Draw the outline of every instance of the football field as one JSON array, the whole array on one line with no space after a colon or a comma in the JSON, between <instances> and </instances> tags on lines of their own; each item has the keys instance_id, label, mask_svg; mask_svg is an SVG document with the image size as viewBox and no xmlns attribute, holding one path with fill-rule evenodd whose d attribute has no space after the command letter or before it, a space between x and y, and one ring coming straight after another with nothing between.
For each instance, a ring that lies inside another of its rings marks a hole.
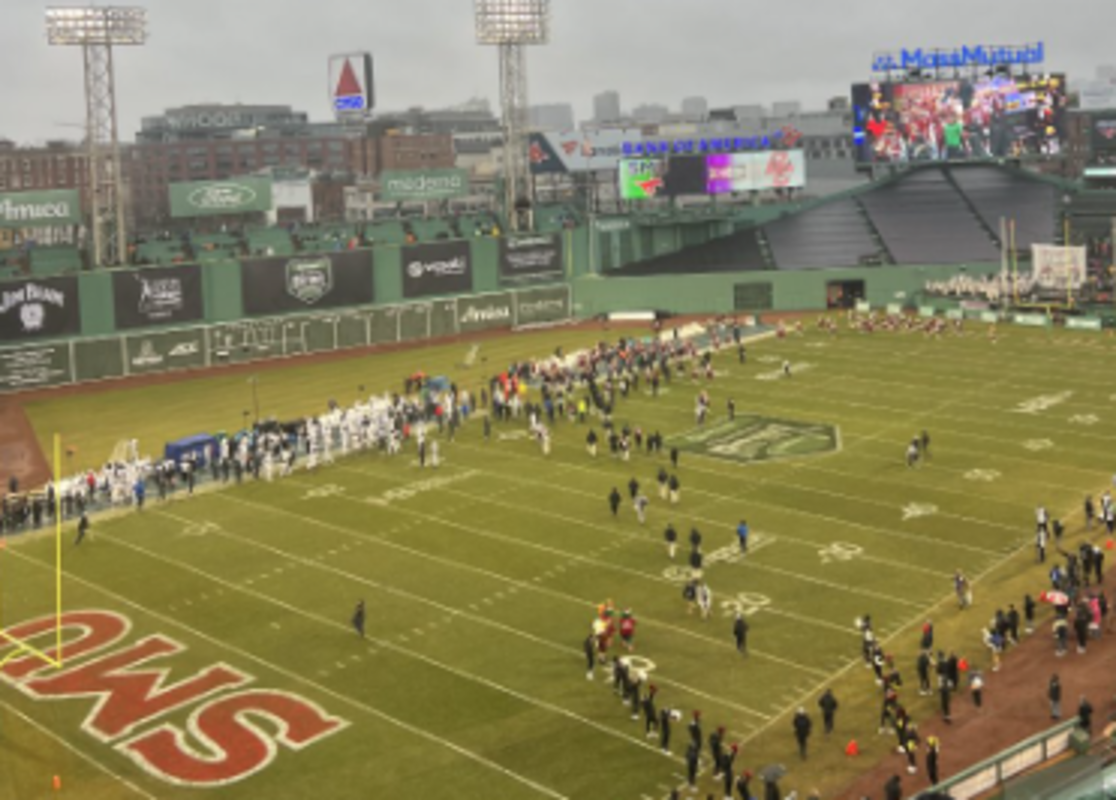
<instances>
[{"instance_id":1,"label":"football field","mask_svg":"<svg viewBox=\"0 0 1116 800\"><path fill-rule=\"evenodd\" d=\"M964 336L814 331L751 344L746 365L729 349L714 356L717 377L708 383L678 376L656 397L644 386L617 404L614 421L667 437L663 455L633 454L629 462L585 452L589 424L556 423L549 456L527 434L525 419L495 425L489 442L474 419L442 446L442 465L420 470L413 445L397 456L368 452L270 483L253 481L94 521L92 537L76 548L65 531L64 608L77 653L61 673L1 646L0 745L0 798L53 797L52 777L61 776L61 795L92 800L138 797L303 798L664 798L682 782L690 712L700 710L706 735L720 725L740 748L736 770L786 763L783 787L830 796L889 749L889 737L874 738L879 692L859 665L860 637L853 620L867 613L903 672L912 674L920 624L933 617L939 642L981 665L989 661L978 630L996 610L1043 583L1031 549L1036 505L1065 521L1070 543L1082 536L1081 500L1110 486L1116 412L1116 343L1095 333L1002 329L995 344L971 322ZM139 435L144 453L179 435L234 427L244 404L244 378L218 378L35 401L26 408L42 441L57 430L94 461L118 439ZM516 335L482 345L485 361L459 369L466 345L283 368L264 374L265 414L312 413L356 386L397 391L410 371L443 372L474 391L510 359L586 344L616 331ZM610 599L638 619L633 662L657 688L657 706L681 711L667 755L614 695L606 671L587 681L582 645L600 603ZM29 637L47 630L37 619L52 619L54 538L40 534L10 539L0 555L0 624ZM690 529L699 529L714 612L709 620L688 614L683 597ZM789 718L800 704L816 717L811 758L798 761ZM680 449L678 505L659 499L656 476L672 445ZM823 740L815 701L830 686L841 700L836 738ZM958 615L951 596L956 569L975 580L976 614ZM932 457L912 469L904 463L906 444L925 429ZM651 501L646 524L640 526L625 488L634 476ZM749 656L737 654L730 630L738 610L750 620ZM695 395L704 388L712 395L712 418L700 427L694 420ZM358 599L367 604L367 639L361 640L348 621ZM662 532L669 522L681 533L680 555L668 560ZM734 531L742 518L753 529L749 553L741 556ZM933 713L930 698L907 703L915 720ZM861 761L845 759L844 744L863 736ZM626 498L614 519L606 499L615 486ZM700 796L715 789L704 751Z\"/></svg>"}]
</instances>

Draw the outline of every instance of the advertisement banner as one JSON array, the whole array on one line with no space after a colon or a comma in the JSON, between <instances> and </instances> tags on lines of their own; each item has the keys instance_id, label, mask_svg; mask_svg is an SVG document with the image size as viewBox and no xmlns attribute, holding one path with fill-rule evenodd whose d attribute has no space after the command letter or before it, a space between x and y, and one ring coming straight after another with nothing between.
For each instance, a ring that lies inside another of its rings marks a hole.
<instances>
[{"instance_id":1,"label":"advertisement banner","mask_svg":"<svg viewBox=\"0 0 1116 800\"><path fill-rule=\"evenodd\" d=\"M374 298L372 255L370 251L348 251L300 257L271 257L241 261L241 276L245 314L252 316L371 304Z\"/></svg>"},{"instance_id":2,"label":"advertisement banner","mask_svg":"<svg viewBox=\"0 0 1116 800\"><path fill-rule=\"evenodd\" d=\"M1065 321L1065 328L1071 330L1078 330L1101 331L1103 326L1101 318L1089 317L1067 317Z\"/></svg>"},{"instance_id":3,"label":"advertisement banner","mask_svg":"<svg viewBox=\"0 0 1116 800\"><path fill-rule=\"evenodd\" d=\"M1078 289L1085 283L1087 271L1086 247L1068 247L1053 245L1032 244L1032 274L1038 287L1043 289L1056 290Z\"/></svg>"},{"instance_id":4,"label":"advertisement banner","mask_svg":"<svg viewBox=\"0 0 1116 800\"><path fill-rule=\"evenodd\" d=\"M0 228L22 228L49 227L80 224L82 220L80 195L77 189L0 194Z\"/></svg>"},{"instance_id":5,"label":"advertisement banner","mask_svg":"<svg viewBox=\"0 0 1116 800\"><path fill-rule=\"evenodd\" d=\"M805 158L802 149L753 153L738 153L706 156L707 180L707 194L717 194L790 188L801 188L805 186Z\"/></svg>"},{"instance_id":6,"label":"advertisement banner","mask_svg":"<svg viewBox=\"0 0 1116 800\"><path fill-rule=\"evenodd\" d=\"M593 132L572 131L548 133L531 133L529 143L529 157L532 174L547 174L596 171L615 171L618 167L620 160L626 156L623 146L625 142L634 142L643 140L642 130L638 128L625 129L610 129Z\"/></svg>"},{"instance_id":7,"label":"advertisement banner","mask_svg":"<svg viewBox=\"0 0 1116 800\"><path fill-rule=\"evenodd\" d=\"M525 326L554 323L569 319L572 315L571 308L569 287L563 286L551 288L516 292L516 312L515 325Z\"/></svg>"},{"instance_id":8,"label":"advertisement banner","mask_svg":"<svg viewBox=\"0 0 1116 800\"><path fill-rule=\"evenodd\" d=\"M116 328L122 330L160 325L189 323L201 321L204 315L201 268L196 264L113 272L113 285Z\"/></svg>"},{"instance_id":9,"label":"advertisement banner","mask_svg":"<svg viewBox=\"0 0 1116 800\"><path fill-rule=\"evenodd\" d=\"M469 172L464 169L430 169L428 170L406 171L385 170L380 177L380 185L379 200L389 202L417 202L434 201L465 196L469 191Z\"/></svg>"},{"instance_id":10,"label":"advertisement banner","mask_svg":"<svg viewBox=\"0 0 1116 800\"><path fill-rule=\"evenodd\" d=\"M919 316L923 318L932 318L936 316L936 308L932 306L919 306Z\"/></svg>"},{"instance_id":11,"label":"advertisement banner","mask_svg":"<svg viewBox=\"0 0 1116 800\"><path fill-rule=\"evenodd\" d=\"M81 315L78 294L78 281L75 276L36 279L32 278L13 281L0 282L0 341L12 342L24 339L77 335L81 330Z\"/></svg>"},{"instance_id":12,"label":"advertisement banner","mask_svg":"<svg viewBox=\"0 0 1116 800\"><path fill-rule=\"evenodd\" d=\"M962 309L958 308L956 309L948 309L946 312L946 318L950 320L960 320L964 319L965 313Z\"/></svg>"},{"instance_id":13,"label":"advertisement banner","mask_svg":"<svg viewBox=\"0 0 1116 800\"><path fill-rule=\"evenodd\" d=\"M1016 325L1028 327L1049 327L1051 323L1050 319L1044 314L1038 313L1018 313L1013 316L1013 321Z\"/></svg>"},{"instance_id":14,"label":"advertisement banner","mask_svg":"<svg viewBox=\"0 0 1116 800\"><path fill-rule=\"evenodd\" d=\"M667 162L661 159L642 158L638 159L622 159L618 166L619 195L622 200L643 200L655 198L665 186L664 177L667 170Z\"/></svg>"},{"instance_id":15,"label":"advertisement banner","mask_svg":"<svg viewBox=\"0 0 1116 800\"><path fill-rule=\"evenodd\" d=\"M205 330L201 327L141 335L125 336L127 355L127 370L130 375L135 375L181 369L205 367Z\"/></svg>"},{"instance_id":16,"label":"advertisement banner","mask_svg":"<svg viewBox=\"0 0 1116 800\"><path fill-rule=\"evenodd\" d=\"M186 218L216 215L231 215L272 211L272 182L270 177L243 176L220 181L181 182L169 184L170 209L172 218Z\"/></svg>"},{"instance_id":17,"label":"advertisement banner","mask_svg":"<svg viewBox=\"0 0 1116 800\"><path fill-rule=\"evenodd\" d=\"M411 246L402 248L403 282L403 296L408 299L439 295L470 293L472 287L472 268L470 248L468 242L450 241Z\"/></svg>"},{"instance_id":18,"label":"advertisement banner","mask_svg":"<svg viewBox=\"0 0 1116 800\"><path fill-rule=\"evenodd\" d=\"M499 273L502 282L512 282L560 277L563 273L563 250L560 234L522 237L517 238L507 237L499 239Z\"/></svg>"},{"instance_id":19,"label":"advertisement banner","mask_svg":"<svg viewBox=\"0 0 1116 800\"><path fill-rule=\"evenodd\" d=\"M0 392L51 386L69 382L71 375L70 350L67 344L60 344L14 349L0 349Z\"/></svg>"},{"instance_id":20,"label":"advertisement banner","mask_svg":"<svg viewBox=\"0 0 1116 800\"><path fill-rule=\"evenodd\" d=\"M469 333L497 328L509 328L513 325L514 299L511 293L464 297L457 299L458 328L461 333Z\"/></svg>"},{"instance_id":21,"label":"advertisement banner","mask_svg":"<svg viewBox=\"0 0 1116 800\"><path fill-rule=\"evenodd\" d=\"M1093 153L1111 152L1116 151L1116 115L1092 115L1092 133L1091 140Z\"/></svg>"}]
</instances>

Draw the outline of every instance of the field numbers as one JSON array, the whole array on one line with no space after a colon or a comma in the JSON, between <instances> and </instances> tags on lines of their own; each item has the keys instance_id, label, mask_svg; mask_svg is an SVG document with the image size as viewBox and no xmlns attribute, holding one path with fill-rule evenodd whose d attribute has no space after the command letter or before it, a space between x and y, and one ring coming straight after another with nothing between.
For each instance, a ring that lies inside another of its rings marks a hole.
<instances>
[{"instance_id":1,"label":"field numbers","mask_svg":"<svg viewBox=\"0 0 1116 800\"><path fill-rule=\"evenodd\" d=\"M733 598L721 602L722 613L724 617L735 617L738 612L745 616L750 616L771 605L771 599L761 594L751 593L740 593Z\"/></svg>"},{"instance_id":2,"label":"field numbers","mask_svg":"<svg viewBox=\"0 0 1116 800\"><path fill-rule=\"evenodd\" d=\"M1023 447L1032 452L1039 452L1051 449L1054 447L1054 443L1048 439L1033 439L1023 442Z\"/></svg>"},{"instance_id":3,"label":"field numbers","mask_svg":"<svg viewBox=\"0 0 1116 800\"><path fill-rule=\"evenodd\" d=\"M903 521L922 517L931 516L938 512L938 508L936 505L924 503L909 503L902 509L903 515L902 517Z\"/></svg>"},{"instance_id":4,"label":"field numbers","mask_svg":"<svg viewBox=\"0 0 1116 800\"><path fill-rule=\"evenodd\" d=\"M775 363L779 363L782 361L778 356L769 354L760 356L756 359L759 363L770 364Z\"/></svg>"},{"instance_id":5,"label":"field numbers","mask_svg":"<svg viewBox=\"0 0 1116 800\"><path fill-rule=\"evenodd\" d=\"M971 481L989 483L998 480L1001 476L1000 471L989 469L973 469L964 474L965 479Z\"/></svg>"},{"instance_id":6,"label":"field numbers","mask_svg":"<svg viewBox=\"0 0 1116 800\"><path fill-rule=\"evenodd\" d=\"M340 495L345 492L345 488L335 484L326 484L310 490L305 493L302 498L303 500L324 499Z\"/></svg>"},{"instance_id":7,"label":"field numbers","mask_svg":"<svg viewBox=\"0 0 1116 800\"><path fill-rule=\"evenodd\" d=\"M817 551L822 564L839 563L847 563L862 556L864 551L863 548L858 545L842 542L835 542L826 547Z\"/></svg>"},{"instance_id":8,"label":"field numbers","mask_svg":"<svg viewBox=\"0 0 1116 800\"><path fill-rule=\"evenodd\" d=\"M1067 391L1056 394L1046 395L1030 399L1019 404L1016 408L1012 410L1015 413L1032 414L1037 414L1059 405L1067 401L1074 396L1074 392L1070 391Z\"/></svg>"},{"instance_id":9,"label":"field numbers","mask_svg":"<svg viewBox=\"0 0 1116 800\"><path fill-rule=\"evenodd\" d=\"M216 523L208 521L200 521L189 524L185 526L180 535L186 537L201 537L221 531L221 527Z\"/></svg>"},{"instance_id":10,"label":"field numbers","mask_svg":"<svg viewBox=\"0 0 1116 800\"><path fill-rule=\"evenodd\" d=\"M519 441L529 439L529 432L525 430L514 430L516 431L502 432L497 435L497 439L500 441Z\"/></svg>"},{"instance_id":11,"label":"field numbers","mask_svg":"<svg viewBox=\"0 0 1116 800\"><path fill-rule=\"evenodd\" d=\"M1072 424L1087 426L1092 426L1097 424L1101 420L1094 414L1080 414L1070 417L1068 421Z\"/></svg>"}]
</instances>

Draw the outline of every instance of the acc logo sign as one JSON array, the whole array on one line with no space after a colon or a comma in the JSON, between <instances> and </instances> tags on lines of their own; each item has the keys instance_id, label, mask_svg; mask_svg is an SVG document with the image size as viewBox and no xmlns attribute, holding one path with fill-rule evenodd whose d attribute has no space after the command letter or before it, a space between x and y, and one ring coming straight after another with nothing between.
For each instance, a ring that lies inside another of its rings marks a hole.
<instances>
[{"instance_id":1,"label":"acc logo sign","mask_svg":"<svg viewBox=\"0 0 1116 800\"><path fill-rule=\"evenodd\" d=\"M247 672L219 662L171 682L169 667L151 667L148 663L186 652L186 646L159 633L125 643L132 626L130 619L107 610L70 611L62 616L64 671L56 672L35 656L11 657L0 669L0 680L34 700L87 700L93 703L81 726L83 732L128 758L147 773L170 784L195 788L213 788L241 781L270 766L282 748L298 752L346 728L350 723L325 711L315 703L292 693L251 686L257 680ZM7 631L20 641L55 640L55 618L48 616L12 626ZM184 724L166 721L168 714L190 710ZM1 643L0 657L13 645ZM45 652L53 658L58 655L53 648Z\"/></svg>"},{"instance_id":2,"label":"acc logo sign","mask_svg":"<svg viewBox=\"0 0 1116 800\"><path fill-rule=\"evenodd\" d=\"M188 195L187 202L190 206L201 209L222 210L230 210L248 206L256 200L257 196L256 192L248 186L237 184L212 184L196 189Z\"/></svg>"},{"instance_id":3,"label":"acc logo sign","mask_svg":"<svg viewBox=\"0 0 1116 800\"><path fill-rule=\"evenodd\" d=\"M333 289L332 262L327 258L310 260L297 260L289 262L286 266L286 280L288 293L297 299L307 304L311 305L319 301Z\"/></svg>"}]
</instances>

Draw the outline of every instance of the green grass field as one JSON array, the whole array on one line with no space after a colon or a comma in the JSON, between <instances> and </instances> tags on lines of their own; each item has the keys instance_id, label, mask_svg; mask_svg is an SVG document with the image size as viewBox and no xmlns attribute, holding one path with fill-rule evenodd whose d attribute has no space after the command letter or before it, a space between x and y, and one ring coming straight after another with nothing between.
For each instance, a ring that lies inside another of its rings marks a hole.
<instances>
[{"instance_id":1,"label":"green grass field","mask_svg":"<svg viewBox=\"0 0 1116 800\"><path fill-rule=\"evenodd\" d=\"M178 642L130 670L170 668L162 690L221 663L228 689L282 692L301 712L195 715L199 702L163 710L123 731L130 706L80 697L81 677L51 688L49 670L31 687L0 671L0 798L48 798L56 774L66 795L83 799L198 796L184 781L213 780L205 795L226 798L664 798L684 773L685 724L675 725L671 757L663 755L613 695L603 673L587 682L581 648L597 604L609 597L639 618L636 651L659 689L659 705L703 712L706 733L722 724L742 747L737 769L784 761L791 769L782 787L831 794L888 750L890 739L866 740L861 762L844 759L843 743L874 731L878 692L859 666L855 618L867 612L904 672L911 673L919 624L932 615L940 642L986 664L977 629L1000 603L1018 602L1040 574L1030 551L1034 507L1041 501L1079 537L1081 500L1110 481L1116 346L1095 334L1003 330L996 345L972 327L965 337L928 340L917 334L816 334L755 344L744 367L728 351L714 360L722 374L710 385L715 415L705 435L694 432L694 383L676 380L658 399L641 392L620 403L615 419L662 432L682 447L682 503L667 507L653 491L660 459L638 453L627 463L585 454L585 427L560 423L549 458L517 434L526 424L497 426L491 443L472 422L443 451L443 466L420 472L414 455L363 454L271 484L254 483L97 522L93 540L73 549L66 534L65 608L113 611L133 624L116 649L156 635ZM42 439L59 430L82 458L99 461L118 439L137 435L148 453L173 436L237 426L250 395L242 375L36 402L27 409ZM262 411L282 417L321 409L330 396L348 402L359 385L396 390L410 370L446 371L470 389L512 357L594 342L601 334L551 332L516 336L482 345L487 362L461 371L462 345L260 372ZM0 555L5 626L49 611L53 539L14 539ZM702 530L715 611L708 622L688 615L661 536L667 522ZM798 762L788 720L798 704L816 713L816 698L831 685L842 703L835 740L814 736L811 760ZM640 527L627 501L614 521L605 496L635 475L653 498L647 525ZM958 567L977 580L975 614L954 612L951 577ZM931 433L933 460L913 470L902 463L906 442L925 427ZM740 607L750 614L750 658L732 648L730 616ZM753 553L737 559L734 529L741 516L754 528ZM360 641L348 624L358 598L368 601L368 641ZM236 782L216 782L236 758L265 766ZM931 700L910 699L915 720L931 714ZM792 379L775 377L784 357L795 365ZM737 403L737 424L725 424L728 397ZM714 787L705 768L701 796Z\"/></svg>"}]
</instances>

